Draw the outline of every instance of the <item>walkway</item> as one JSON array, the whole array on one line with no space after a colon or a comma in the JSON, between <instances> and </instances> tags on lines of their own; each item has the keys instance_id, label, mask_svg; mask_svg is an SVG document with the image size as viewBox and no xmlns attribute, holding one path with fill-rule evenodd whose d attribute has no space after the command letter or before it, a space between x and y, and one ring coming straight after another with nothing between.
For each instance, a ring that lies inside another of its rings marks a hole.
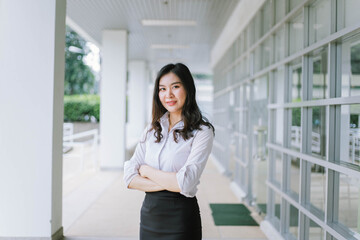
<instances>
[{"instance_id":1,"label":"walkway","mask_svg":"<svg viewBox=\"0 0 360 240\"><path fill-rule=\"evenodd\" d=\"M109 240L133 240L138 239L139 225L139 211L145 194L139 191L126 189L122 180L122 172L112 171L94 171L89 169L83 171L82 174L64 179L63 200L63 217L64 233L67 240L85 239L98 240L102 239ZM220 239L262 240L267 239L258 227L220 226L215 226L211 214L209 203L237 203L239 202L230 189L229 180L220 174L210 159L202 177L197 196L201 210L203 229L203 239L211 240Z\"/></svg>"}]
</instances>

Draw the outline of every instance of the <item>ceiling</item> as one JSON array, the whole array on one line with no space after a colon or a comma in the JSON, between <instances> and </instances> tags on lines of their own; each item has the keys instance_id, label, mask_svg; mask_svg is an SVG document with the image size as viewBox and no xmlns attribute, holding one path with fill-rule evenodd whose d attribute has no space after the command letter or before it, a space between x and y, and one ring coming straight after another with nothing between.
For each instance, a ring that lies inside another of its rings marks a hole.
<instances>
[{"instance_id":1,"label":"ceiling","mask_svg":"<svg viewBox=\"0 0 360 240\"><path fill-rule=\"evenodd\" d=\"M220 34L232 12L235 8L240 0L67 0L67 16L91 38L101 45L102 39L102 30L107 29L124 29L128 30L129 36L129 60L147 60L151 69L157 71L164 65L170 62L182 62L188 65L193 72L206 73L211 73L210 62L210 57L211 49ZM143 26L141 21L145 19L158 20L189 20L196 21L196 26ZM180 45L185 48L163 49L155 49L150 46L155 44Z\"/></svg>"}]
</instances>

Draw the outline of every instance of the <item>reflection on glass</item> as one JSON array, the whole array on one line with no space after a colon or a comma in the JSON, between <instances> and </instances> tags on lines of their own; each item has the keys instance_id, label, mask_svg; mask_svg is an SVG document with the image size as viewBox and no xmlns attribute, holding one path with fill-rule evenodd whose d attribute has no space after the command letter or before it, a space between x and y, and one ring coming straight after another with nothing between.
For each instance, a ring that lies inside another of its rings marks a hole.
<instances>
[{"instance_id":1,"label":"reflection on glass","mask_svg":"<svg viewBox=\"0 0 360 240\"><path fill-rule=\"evenodd\" d=\"M281 203L281 199L280 195L279 195L275 193L275 217L279 219L280 221L280 215Z\"/></svg>"},{"instance_id":2,"label":"reflection on glass","mask_svg":"<svg viewBox=\"0 0 360 240\"><path fill-rule=\"evenodd\" d=\"M261 70L262 61L262 57L261 50L262 46L260 46L256 48L254 52L254 73L255 73Z\"/></svg>"},{"instance_id":3,"label":"reflection on glass","mask_svg":"<svg viewBox=\"0 0 360 240\"><path fill-rule=\"evenodd\" d=\"M360 104L354 104L352 105L342 105L341 108L340 146L340 158L341 162L350 165L360 167Z\"/></svg>"},{"instance_id":4,"label":"reflection on glass","mask_svg":"<svg viewBox=\"0 0 360 240\"><path fill-rule=\"evenodd\" d=\"M330 31L330 9L331 5L330 4L330 0L317 0L312 6L311 4L310 13L310 18L311 24L310 22L311 27L310 30L314 33L309 35L314 39L310 39L310 43L313 43L324 38L329 35Z\"/></svg>"},{"instance_id":5,"label":"reflection on glass","mask_svg":"<svg viewBox=\"0 0 360 240\"><path fill-rule=\"evenodd\" d=\"M297 196L299 195L299 189L300 171L300 159L298 158L291 157L291 173L290 188L291 192L295 193L296 197Z\"/></svg>"},{"instance_id":6,"label":"reflection on glass","mask_svg":"<svg viewBox=\"0 0 360 240\"><path fill-rule=\"evenodd\" d=\"M301 101L302 80L302 69L301 65L297 65L295 66L291 66L292 71L292 82L291 101L293 102L297 102Z\"/></svg>"},{"instance_id":7,"label":"reflection on glass","mask_svg":"<svg viewBox=\"0 0 360 240\"><path fill-rule=\"evenodd\" d=\"M323 99L328 97L327 90L327 78L328 70L327 63L328 61L327 56L327 52L328 54L327 48L324 48L319 51L319 53L315 53L312 59L313 61L313 72L312 76L313 78L312 99Z\"/></svg>"},{"instance_id":8,"label":"reflection on glass","mask_svg":"<svg viewBox=\"0 0 360 240\"><path fill-rule=\"evenodd\" d=\"M277 62L281 60L285 57L285 27L281 27L275 34L275 61Z\"/></svg>"},{"instance_id":9,"label":"reflection on glass","mask_svg":"<svg viewBox=\"0 0 360 240\"><path fill-rule=\"evenodd\" d=\"M360 7L360 1L358 0L345 0L347 1L343 1L345 5L345 12L343 15L345 19L345 27L353 25L360 22L360 15L358 11L359 11Z\"/></svg>"},{"instance_id":10,"label":"reflection on glass","mask_svg":"<svg viewBox=\"0 0 360 240\"><path fill-rule=\"evenodd\" d=\"M283 170L282 154L280 152L276 151L274 151L275 165L275 181L280 185L281 185L282 179L282 168Z\"/></svg>"},{"instance_id":11,"label":"reflection on glass","mask_svg":"<svg viewBox=\"0 0 360 240\"><path fill-rule=\"evenodd\" d=\"M262 10L263 17L262 21L263 20L262 24L263 26L263 30L262 35L264 35L270 29L271 25L271 3L270 1L266 1Z\"/></svg>"},{"instance_id":12,"label":"reflection on glass","mask_svg":"<svg viewBox=\"0 0 360 240\"><path fill-rule=\"evenodd\" d=\"M252 20L249 24L246 30L248 39L248 44L247 48L250 48L254 43L255 45L255 35L254 24L254 20Z\"/></svg>"},{"instance_id":13,"label":"reflection on glass","mask_svg":"<svg viewBox=\"0 0 360 240\"><path fill-rule=\"evenodd\" d=\"M262 15L261 17L262 11L258 11L256 15L253 20L254 24L254 35L255 39L253 39L257 42L261 37L263 32L262 29L263 28L262 23Z\"/></svg>"},{"instance_id":14,"label":"reflection on glass","mask_svg":"<svg viewBox=\"0 0 360 240\"><path fill-rule=\"evenodd\" d=\"M290 10L294 9L296 7L302 2L304 1L302 0L290 0Z\"/></svg>"},{"instance_id":15,"label":"reflection on glass","mask_svg":"<svg viewBox=\"0 0 360 240\"><path fill-rule=\"evenodd\" d=\"M270 65L271 61L270 56L271 56L271 52L270 39L267 39L264 43L263 45L262 43L262 50L263 52L261 57L262 61L262 65L261 68L264 68Z\"/></svg>"},{"instance_id":16,"label":"reflection on glass","mask_svg":"<svg viewBox=\"0 0 360 240\"><path fill-rule=\"evenodd\" d=\"M284 109L276 109L275 114L275 143L281 145L283 144L283 134L284 124L283 126L284 118Z\"/></svg>"},{"instance_id":17,"label":"reflection on glass","mask_svg":"<svg viewBox=\"0 0 360 240\"><path fill-rule=\"evenodd\" d=\"M292 118L291 121L291 133L290 137L291 141L290 146L291 144L291 149L298 151L300 151L301 147L301 135L302 137L301 130L301 108L292 108L291 110L290 108Z\"/></svg>"},{"instance_id":18,"label":"reflection on glass","mask_svg":"<svg viewBox=\"0 0 360 240\"><path fill-rule=\"evenodd\" d=\"M320 226L310 219L309 238L308 236L308 239L311 240L322 240L324 235L324 231Z\"/></svg>"},{"instance_id":19,"label":"reflection on glass","mask_svg":"<svg viewBox=\"0 0 360 240\"><path fill-rule=\"evenodd\" d=\"M271 102L276 103L283 103L284 101L284 68L282 67L280 68L278 68L274 73L274 100Z\"/></svg>"},{"instance_id":20,"label":"reflection on glass","mask_svg":"<svg viewBox=\"0 0 360 240\"><path fill-rule=\"evenodd\" d=\"M310 191L310 205L311 203L310 212L312 209L312 207L314 207L321 211L319 216L317 217L323 217L322 213L324 212L325 198L325 194L326 194L325 190L326 182L326 171L324 167L314 164L312 164L311 169Z\"/></svg>"},{"instance_id":21,"label":"reflection on glass","mask_svg":"<svg viewBox=\"0 0 360 240\"><path fill-rule=\"evenodd\" d=\"M289 204L290 206L290 221L289 232L296 238L294 239L298 239L298 225L299 227L298 220L298 216L299 212L298 209L293 206L294 205Z\"/></svg>"},{"instance_id":22,"label":"reflection on glass","mask_svg":"<svg viewBox=\"0 0 360 240\"><path fill-rule=\"evenodd\" d=\"M275 19L276 23L280 21L285 16L286 12L285 5L286 7L285 1L287 0L275 0L275 11L274 16L275 14Z\"/></svg>"},{"instance_id":23,"label":"reflection on glass","mask_svg":"<svg viewBox=\"0 0 360 240\"><path fill-rule=\"evenodd\" d=\"M342 46L342 91L341 95L344 97L355 96L360 96L360 37L355 37L350 40L343 43Z\"/></svg>"},{"instance_id":24,"label":"reflection on glass","mask_svg":"<svg viewBox=\"0 0 360 240\"><path fill-rule=\"evenodd\" d=\"M338 215L339 217L338 222L339 222L355 232L360 233L360 179L355 179L343 174L339 174L339 179L340 177L339 184L339 208Z\"/></svg>"},{"instance_id":25,"label":"reflection on glass","mask_svg":"<svg viewBox=\"0 0 360 240\"><path fill-rule=\"evenodd\" d=\"M325 159L326 155L326 107L324 106L322 107L313 107L312 110L312 122L311 147L312 155Z\"/></svg>"},{"instance_id":26,"label":"reflection on glass","mask_svg":"<svg viewBox=\"0 0 360 240\"><path fill-rule=\"evenodd\" d=\"M242 61L241 60L242 68L242 74L243 72L242 78L244 78L248 76L249 74L249 66L248 68L249 64L248 57L244 57Z\"/></svg>"},{"instance_id":27,"label":"reflection on glass","mask_svg":"<svg viewBox=\"0 0 360 240\"><path fill-rule=\"evenodd\" d=\"M303 44L304 24L303 15L301 14L295 18L289 23L290 27L289 35L290 33L289 40L290 54L292 54L302 49L304 45Z\"/></svg>"}]
</instances>

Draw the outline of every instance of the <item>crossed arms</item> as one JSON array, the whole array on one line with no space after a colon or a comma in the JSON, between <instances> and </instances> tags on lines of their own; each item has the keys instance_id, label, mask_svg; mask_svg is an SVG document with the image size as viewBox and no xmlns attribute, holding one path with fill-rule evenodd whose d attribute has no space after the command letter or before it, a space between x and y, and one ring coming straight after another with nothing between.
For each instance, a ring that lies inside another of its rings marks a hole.
<instances>
[{"instance_id":1,"label":"crossed arms","mask_svg":"<svg viewBox=\"0 0 360 240\"><path fill-rule=\"evenodd\" d=\"M147 165L141 165L139 169L139 175L134 177L130 183L128 187L132 189L136 189L141 191L150 192L154 192L159 191L166 190L174 192L179 192L181 191L177 181L176 174L175 172L167 172L156 169L151 167Z\"/></svg>"}]
</instances>

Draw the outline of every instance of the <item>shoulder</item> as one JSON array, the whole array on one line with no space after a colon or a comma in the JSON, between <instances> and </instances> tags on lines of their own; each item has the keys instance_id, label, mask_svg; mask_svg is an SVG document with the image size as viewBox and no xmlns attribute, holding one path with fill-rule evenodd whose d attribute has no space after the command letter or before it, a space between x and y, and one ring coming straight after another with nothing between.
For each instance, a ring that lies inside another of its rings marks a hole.
<instances>
[{"instance_id":1,"label":"shoulder","mask_svg":"<svg viewBox=\"0 0 360 240\"><path fill-rule=\"evenodd\" d=\"M147 135L148 137L149 134L150 133L154 130L151 130L152 126L150 122L145 128L142 134L141 139L142 142L146 141L148 139Z\"/></svg>"},{"instance_id":2,"label":"shoulder","mask_svg":"<svg viewBox=\"0 0 360 240\"><path fill-rule=\"evenodd\" d=\"M213 127L209 126L203 124L199 127L201 128L197 130L195 134L195 138L200 138L213 139L214 135Z\"/></svg>"}]
</instances>

